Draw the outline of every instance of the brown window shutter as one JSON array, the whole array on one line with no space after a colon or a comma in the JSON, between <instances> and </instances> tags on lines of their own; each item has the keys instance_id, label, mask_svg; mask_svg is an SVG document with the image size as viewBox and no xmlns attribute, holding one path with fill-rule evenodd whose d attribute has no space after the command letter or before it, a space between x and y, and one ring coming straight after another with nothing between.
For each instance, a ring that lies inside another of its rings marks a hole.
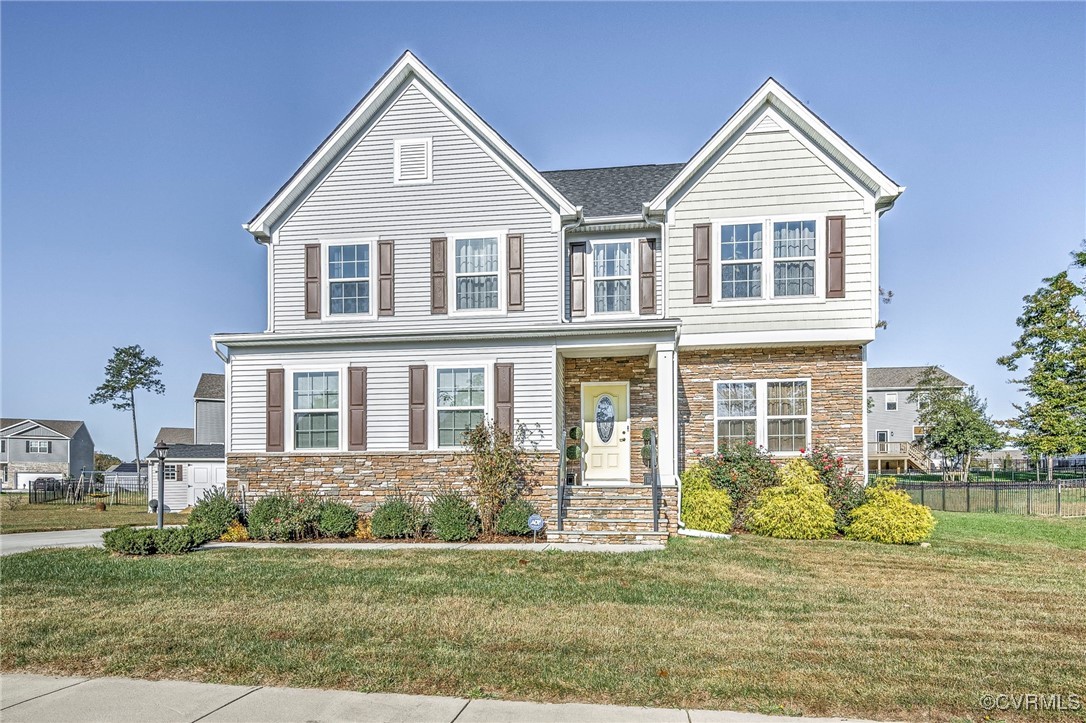
<instances>
[{"instance_id":1,"label":"brown window shutter","mask_svg":"<svg viewBox=\"0 0 1086 723\"><path fill-rule=\"evenodd\" d=\"M572 317L582 317L586 315L586 284L585 267L586 243L570 244L570 312Z\"/></svg>"},{"instance_id":2,"label":"brown window shutter","mask_svg":"<svg viewBox=\"0 0 1086 723\"><path fill-rule=\"evenodd\" d=\"M363 367L349 367L348 372L348 449L358 451L365 450L367 442L367 426L366 413L367 391L367 369Z\"/></svg>"},{"instance_id":3,"label":"brown window shutter","mask_svg":"<svg viewBox=\"0 0 1086 723\"><path fill-rule=\"evenodd\" d=\"M446 260L447 238L431 238L431 314L447 314L447 265Z\"/></svg>"},{"instance_id":4,"label":"brown window shutter","mask_svg":"<svg viewBox=\"0 0 1086 723\"><path fill-rule=\"evenodd\" d=\"M524 284L523 234L508 234L507 240L508 286L508 302L507 307L509 311L524 311L524 297L523 296Z\"/></svg>"},{"instance_id":5,"label":"brown window shutter","mask_svg":"<svg viewBox=\"0 0 1086 723\"><path fill-rule=\"evenodd\" d=\"M827 259L826 298L844 298L845 294L845 216L834 216L826 218Z\"/></svg>"},{"instance_id":6,"label":"brown window shutter","mask_svg":"<svg viewBox=\"0 0 1086 723\"><path fill-rule=\"evenodd\" d=\"M306 244L305 249L305 318L320 318L321 280L320 268L321 264L321 248L319 244Z\"/></svg>"},{"instance_id":7,"label":"brown window shutter","mask_svg":"<svg viewBox=\"0 0 1086 723\"><path fill-rule=\"evenodd\" d=\"M693 228L693 252L694 256L693 279L693 304L710 304L712 300L711 277L711 224L696 224Z\"/></svg>"},{"instance_id":8,"label":"brown window shutter","mask_svg":"<svg viewBox=\"0 0 1086 723\"><path fill-rule=\"evenodd\" d=\"M394 243L390 240L380 240L378 244L378 316L394 316Z\"/></svg>"},{"instance_id":9,"label":"brown window shutter","mask_svg":"<svg viewBox=\"0 0 1086 723\"><path fill-rule=\"evenodd\" d=\"M409 370L409 449L427 449L427 365L410 365Z\"/></svg>"},{"instance_id":10,"label":"brown window shutter","mask_svg":"<svg viewBox=\"0 0 1086 723\"><path fill-rule=\"evenodd\" d=\"M183 465L181 464L174 465L175 471L175 477L176 481L180 482L184 481L183 476Z\"/></svg>"},{"instance_id":11,"label":"brown window shutter","mask_svg":"<svg viewBox=\"0 0 1086 723\"><path fill-rule=\"evenodd\" d=\"M513 365L508 363L497 363L495 367L495 405L496 427L503 430L512 436L513 432L514 373Z\"/></svg>"},{"instance_id":12,"label":"brown window shutter","mask_svg":"<svg viewBox=\"0 0 1086 723\"><path fill-rule=\"evenodd\" d=\"M651 315L656 313L656 271L654 245L654 239L643 238L639 240L640 257L639 286L640 308L640 315Z\"/></svg>"},{"instance_id":13,"label":"brown window shutter","mask_svg":"<svg viewBox=\"0 0 1086 723\"><path fill-rule=\"evenodd\" d=\"M285 426L284 409L285 370L281 369L267 369L266 374L266 452L284 452L284 430Z\"/></svg>"}]
</instances>

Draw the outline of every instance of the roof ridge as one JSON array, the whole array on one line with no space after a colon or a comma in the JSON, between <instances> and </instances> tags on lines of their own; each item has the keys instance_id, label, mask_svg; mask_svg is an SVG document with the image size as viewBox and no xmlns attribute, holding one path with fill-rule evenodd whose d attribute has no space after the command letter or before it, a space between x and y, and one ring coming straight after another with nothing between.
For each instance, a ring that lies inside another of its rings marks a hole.
<instances>
[{"instance_id":1,"label":"roof ridge","mask_svg":"<svg viewBox=\"0 0 1086 723\"><path fill-rule=\"evenodd\" d=\"M555 169L540 171L542 173L551 173L581 171L604 170L611 170L623 168L642 168L672 166L686 166L685 162L670 162L666 163L652 163L606 166L589 167L579 168L569 168Z\"/></svg>"}]
</instances>

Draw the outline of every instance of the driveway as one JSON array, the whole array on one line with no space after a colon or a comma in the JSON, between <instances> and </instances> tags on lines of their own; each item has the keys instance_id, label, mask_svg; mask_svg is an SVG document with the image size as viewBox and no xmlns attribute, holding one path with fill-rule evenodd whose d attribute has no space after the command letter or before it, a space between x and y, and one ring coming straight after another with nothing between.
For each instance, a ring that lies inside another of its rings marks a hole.
<instances>
[{"instance_id":1,"label":"driveway","mask_svg":"<svg viewBox=\"0 0 1086 723\"><path fill-rule=\"evenodd\" d=\"M41 548L58 547L102 547L102 534L110 528L104 529L93 529L58 531L5 534L0 535L0 555L9 555Z\"/></svg>"}]
</instances>

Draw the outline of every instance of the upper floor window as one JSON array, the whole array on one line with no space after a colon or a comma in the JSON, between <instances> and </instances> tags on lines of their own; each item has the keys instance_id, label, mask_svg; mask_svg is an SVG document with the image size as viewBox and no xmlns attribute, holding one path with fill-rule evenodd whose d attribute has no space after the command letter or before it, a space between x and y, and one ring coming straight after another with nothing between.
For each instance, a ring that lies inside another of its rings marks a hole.
<instances>
[{"instance_id":1,"label":"upper floor window","mask_svg":"<svg viewBox=\"0 0 1086 723\"><path fill-rule=\"evenodd\" d=\"M438 447L457 447L464 444L464 435L478 425L484 419L487 406L486 399L486 367L466 367L462 368L436 368L436 426Z\"/></svg>"},{"instance_id":2,"label":"upper floor window","mask_svg":"<svg viewBox=\"0 0 1086 723\"><path fill-rule=\"evenodd\" d=\"M430 183L432 179L432 138L402 138L394 140L394 184L415 184Z\"/></svg>"},{"instance_id":3,"label":"upper floor window","mask_svg":"<svg viewBox=\"0 0 1086 723\"><path fill-rule=\"evenodd\" d=\"M631 240L592 242L593 313L632 312L631 298L634 274L634 260Z\"/></svg>"},{"instance_id":4,"label":"upper floor window","mask_svg":"<svg viewBox=\"0 0 1086 723\"><path fill-rule=\"evenodd\" d=\"M885 411L896 411L898 408L898 396L896 392L891 392L885 394Z\"/></svg>"},{"instance_id":5,"label":"upper floor window","mask_svg":"<svg viewBox=\"0 0 1086 723\"><path fill-rule=\"evenodd\" d=\"M716 383L715 438L718 447L746 443L757 444L776 454L797 454L809 447L810 429L809 380L787 380L724 381Z\"/></svg>"},{"instance_id":6,"label":"upper floor window","mask_svg":"<svg viewBox=\"0 0 1086 723\"><path fill-rule=\"evenodd\" d=\"M26 443L26 453L37 453L46 454L51 453L52 449L51 445L52 445L51 441L39 440L28 440Z\"/></svg>"},{"instance_id":7,"label":"upper floor window","mask_svg":"<svg viewBox=\"0 0 1086 723\"><path fill-rule=\"evenodd\" d=\"M930 402L930 397L926 394L919 394L916 399L917 405L917 411L923 411L927 407Z\"/></svg>"},{"instance_id":8,"label":"upper floor window","mask_svg":"<svg viewBox=\"0 0 1086 723\"><path fill-rule=\"evenodd\" d=\"M741 224L727 224L720 227L720 298L725 299L758 298L762 296L762 251L763 229L761 223L745 223Z\"/></svg>"},{"instance_id":9,"label":"upper floor window","mask_svg":"<svg viewBox=\"0 0 1086 723\"><path fill-rule=\"evenodd\" d=\"M802 220L800 221L774 222L773 227L774 267L774 296L811 296L815 294L816 251L817 247L816 224L814 220Z\"/></svg>"},{"instance_id":10,"label":"upper floor window","mask_svg":"<svg viewBox=\"0 0 1086 723\"><path fill-rule=\"evenodd\" d=\"M453 272L452 276L456 311L496 310L500 309L500 298L499 274L501 266L500 235L488 236L453 238Z\"/></svg>"},{"instance_id":11,"label":"upper floor window","mask_svg":"<svg viewBox=\"0 0 1086 723\"><path fill-rule=\"evenodd\" d=\"M820 292L819 267L819 222L817 218L792 220L745 220L717 224L717 256L714 272L717 291L716 300L722 302L753 299L817 296ZM766 250L767 239L772 239L771 252Z\"/></svg>"},{"instance_id":12,"label":"upper floor window","mask_svg":"<svg viewBox=\"0 0 1086 723\"><path fill-rule=\"evenodd\" d=\"M337 449L339 445L339 372L322 372L297 372L293 374L293 415L294 445L295 449Z\"/></svg>"},{"instance_id":13,"label":"upper floor window","mask_svg":"<svg viewBox=\"0 0 1086 723\"><path fill-rule=\"evenodd\" d=\"M327 245L328 282L327 287L327 306L329 315L367 315L371 313L372 295L371 270L371 260L372 244L366 243Z\"/></svg>"}]
</instances>

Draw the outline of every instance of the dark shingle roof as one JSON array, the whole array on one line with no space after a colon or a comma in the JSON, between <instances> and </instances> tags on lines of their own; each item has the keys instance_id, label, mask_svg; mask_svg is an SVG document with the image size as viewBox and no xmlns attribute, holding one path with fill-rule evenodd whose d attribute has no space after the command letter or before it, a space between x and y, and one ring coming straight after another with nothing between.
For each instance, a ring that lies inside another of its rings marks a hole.
<instances>
[{"instance_id":1,"label":"dark shingle roof","mask_svg":"<svg viewBox=\"0 0 1086 723\"><path fill-rule=\"evenodd\" d=\"M159 431L154 441L155 446L161 442L168 445L183 444L192 444L194 437L194 428L189 428L163 427Z\"/></svg>"},{"instance_id":2,"label":"dark shingle roof","mask_svg":"<svg viewBox=\"0 0 1086 723\"><path fill-rule=\"evenodd\" d=\"M48 428L66 437L72 438L84 423L84 422L76 420L53 420L30 418L4 418L0 420L0 429L5 429L10 426L29 420L35 423Z\"/></svg>"},{"instance_id":3,"label":"dark shingle roof","mask_svg":"<svg viewBox=\"0 0 1086 723\"><path fill-rule=\"evenodd\" d=\"M208 399L225 400L225 374L204 373L201 376L194 394L194 399Z\"/></svg>"},{"instance_id":4,"label":"dark shingle roof","mask_svg":"<svg viewBox=\"0 0 1086 723\"><path fill-rule=\"evenodd\" d=\"M585 217L597 217L636 214L641 212L643 203L651 201L679 172L686 163L643 165L600 168L548 171L542 172L543 176L574 205L583 206Z\"/></svg>"},{"instance_id":5,"label":"dark shingle roof","mask_svg":"<svg viewBox=\"0 0 1086 723\"><path fill-rule=\"evenodd\" d=\"M224 444L178 444L174 445L170 445L167 459L225 459L225 448Z\"/></svg>"},{"instance_id":6,"label":"dark shingle roof","mask_svg":"<svg viewBox=\"0 0 1086 723\"><path fill-rule=\"evenodd\" d=\"M916 366L914 367L900 367L868 368L867 373L868 389L911 389L915 388L920 378L930 366ZM943 376L944 385L954 387L966 387L966 383L937 367L936 368Z\"/></svg>"}]
</instances>

